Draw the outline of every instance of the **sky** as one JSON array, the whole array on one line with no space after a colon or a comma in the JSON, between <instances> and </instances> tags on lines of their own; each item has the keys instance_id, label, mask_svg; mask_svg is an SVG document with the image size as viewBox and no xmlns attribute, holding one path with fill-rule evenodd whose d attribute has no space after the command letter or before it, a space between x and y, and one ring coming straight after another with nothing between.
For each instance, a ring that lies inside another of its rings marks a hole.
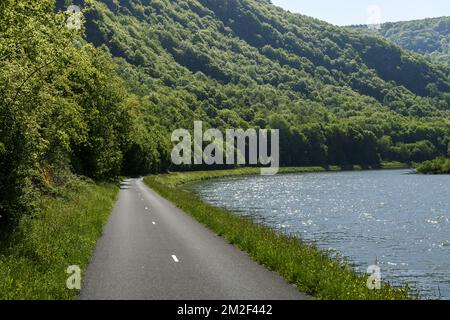
<instances>
[{"instance_id":1,"label":"sky","mask_svg":"<svg viewBox=\"0 0 450 320\"><path fill-rule=\"evenodd\" d=\"M272 3L292 12L300 13L338 25L367 24L376 24L386 22L391 22L446 16L450 16L450 0L272 0Z\"/></svg>"}]
</instances>

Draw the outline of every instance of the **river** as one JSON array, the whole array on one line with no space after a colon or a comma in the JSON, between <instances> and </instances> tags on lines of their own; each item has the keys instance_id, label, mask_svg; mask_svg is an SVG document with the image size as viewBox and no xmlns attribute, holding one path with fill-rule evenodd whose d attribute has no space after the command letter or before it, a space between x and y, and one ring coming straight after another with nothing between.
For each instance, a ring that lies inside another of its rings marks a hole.
<instances>
[{"instance_id":1,"label":"river","mask_svg":"<svg viewBox=\"0 0 450 320\"><path fill-rule=\"evenodd\" d=\"M450 176L439 175L431 176L412 174L410 170L383 170L377 171L328 172L322 173L290 174L271 176L247 176L222 179L196 183L190 186L196 192L206 201L216 206L226 208L242 215L250 215L254 220L287 234L294 235L346 259L360 272L365 272L368 266L378 264L381 269L382 280L398 285L408 284L418 289L422 298L435 298L450 299Z\"/></svg>"}]
</instances>

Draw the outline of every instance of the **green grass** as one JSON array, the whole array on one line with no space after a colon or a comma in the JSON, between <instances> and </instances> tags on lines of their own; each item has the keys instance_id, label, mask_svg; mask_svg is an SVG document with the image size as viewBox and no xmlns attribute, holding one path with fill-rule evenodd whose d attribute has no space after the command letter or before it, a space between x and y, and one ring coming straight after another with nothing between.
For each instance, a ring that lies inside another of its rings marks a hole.
<instances>
[{"instance_id":1,"label":"green grass","mask_svg":"<svg viewBox=\"0 0 450 320\"><path fill-rule=\"evenodd\" d=\"M383 162L382 165L382 169L389 170L406 169L412 168L411 167L411 166L407 164L399 162Z\"/></svg>"},{"instance_id":2,"label":"green grass","mask_svg":"<svg viewBox=\"0 0 450 320\"><path fill-rule=\"evenodd\" d=\"M108 183L96 184L88 182L80 182L75 185L62 191L57 196L46 196L41 199L38 212L32 217L23 217L10 235L0 243L0 299L42 300L53 299L74 299L80 292L66 289L66 281L69 276L66 272L69 265L78 265L84 271L90 259L103 227L115 203L118 192L118 187Z\"/></svg>"},{"instance_id":3,"label":"green grass","mask_svg":"<svg viewBox=\"0 0 450 320\"><path fill-rule=\"evenodd\" d=\"M295 284L299 291L309 294L318 299L349 299L353 300L362 299L379 299L388 300L407 299L411 298L406 287L394 288L384 283L381 290L368 290L367 285L367 276L358 274L344 261L339 261L330 257L327 253L310 244L304 242L297 238L282 235L267 227L257 224L250 220L223 209L212 206L204 202L195 194L183 187L184 183L214 178L255 174L259 173L259 169L249 168L231 170L199 172L176 173L145 177L145 183L173 203L232 244L246 252L255 260L269 269L277 272L290 283ZM280 173L306 172L323 171L323 168L313 167L309 168L283 168Z\"/></svg>"}]
</instances>

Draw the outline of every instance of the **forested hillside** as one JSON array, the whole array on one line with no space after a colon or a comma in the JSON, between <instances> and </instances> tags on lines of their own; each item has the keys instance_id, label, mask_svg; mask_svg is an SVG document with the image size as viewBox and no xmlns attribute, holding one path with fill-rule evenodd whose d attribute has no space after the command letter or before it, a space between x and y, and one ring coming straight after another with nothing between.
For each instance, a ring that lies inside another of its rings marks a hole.
<instances>
[{"instance_id":1,"label":"forested hillside","mask_svg":"<svg viewBox=\"0 0 450 320\"><path fill-rule=\"evenodd\" d=\"M400 46L405 49L420 53L430 57L434 61L440 63L445 63L450 64L450 17L442 17L440 18L426 19L420 20L382 24L380 29L368 28L368 26L351 26L351 28L358 30L367 34L380 35Z\"/></svg>"},{"instance_id":2,"label":"forested hillside","mask_svg":"<svg viewBox=\"0 0 450 320\"><path fill-rule=\"evenodd\" d=\"M191 127L194 119L203 120L213 127L265 127L280 128L282 132L282 161L284 165L378 163L381 157L386 160L417 161L447 152L449 140L449 68L431 64L421 56L409 53L379 38L363 35L300 15L290 14L263 1L244 0L154 1L120 1L96 1L87 17L87 40L99 47L106 47L116 59L120 75L126 79L129 90L138 95L149 126L160 123L166 128Z\"/></svg>"},{"instance_id":3,"label":"forested hillside","mask_svg":"<svg viewBox=\"0 0 450 320\"><path fill-rule=\"evenodd\" d=\"M73 2L58 0L55 8L53 1L2 0L0 4L0 100L1 104L0 133L0 215L29 211L34 196L63 183L73 174L99 179L107 179L122 174L142 174L170 169L170 133L177 128L193 128L193 120L204 120L205 126L217 128L273 128L281 130L281 165L379 165L381 160L424 161L448 153L450 138L450 67L433 64L420 55L405 51L387 41L282 10L265 1L245 0L120 0L72 1L84 9L84 28L80 31L64 28L67 15L60 13Z\"/></svg>"}]
</instances>

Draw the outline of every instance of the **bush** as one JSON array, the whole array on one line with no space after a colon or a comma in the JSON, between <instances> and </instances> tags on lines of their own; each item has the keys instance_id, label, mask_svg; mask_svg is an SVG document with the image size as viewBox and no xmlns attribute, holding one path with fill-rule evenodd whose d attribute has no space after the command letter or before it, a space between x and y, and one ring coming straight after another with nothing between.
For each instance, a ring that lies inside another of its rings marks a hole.
<instances>
[{"instance_id":1,"label":"bush","mask_svg":"<svg viewBox=\"0 0 450 320\"><path fill-rule=\"evenodd\" d=\"M424 162L417 167L417 171L424 174L450 174L450 159L444 157L440 157L433 160Z\"/></svg>"}]
</instances>

